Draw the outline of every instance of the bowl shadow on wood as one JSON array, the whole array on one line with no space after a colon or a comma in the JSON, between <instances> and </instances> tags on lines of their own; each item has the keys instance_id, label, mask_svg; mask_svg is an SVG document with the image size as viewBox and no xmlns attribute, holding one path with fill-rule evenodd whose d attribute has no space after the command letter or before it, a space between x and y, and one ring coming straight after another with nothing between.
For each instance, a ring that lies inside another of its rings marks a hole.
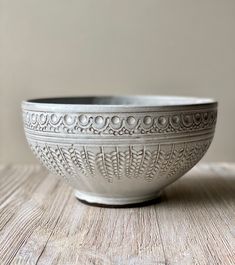
<instances>
[{"instance_id":1,"label":"bowl shadow on wood","mask_svg":"<svg viewBox=\"0 0 235 265\"><path fill-rule=\"evenodd\" d=\"M192 177L187 177L181 179L164 190L160 199L161 201L161 205L163 206L167 204L170 206L178 205L178 204L187 206L194 205L203 205L205 206L212 205L212 203L220 204L224 204L224 200L227 203L235 203L235 176L222 177L214 175L209 176L202 176L204 175L197 176L196 174Z\"/></svg>"},{"instance_id":2,"label":"bowl shadow on wood","mask_svg":"<svg viewBox=\"0 0 235 265\"><path fill-rule=\"evenodd\" d=\"M163 190L160 196L153 200L148 201L141 203L126 205L114 205L90 204L85 201L79 200L83 203L90 206L110 208L126 208L147 207L152 206L156 207L169 206L173 206L178 204L187 206L192 205L206 205L211 204L214 202L218 204L223 203L226 201L227 203L231 202L231 203L235 202L235 176L229 176L221 177L215 174L215 175L206 176L194 174L192 177L184 177Z\"/></svg>"}]
</instances>

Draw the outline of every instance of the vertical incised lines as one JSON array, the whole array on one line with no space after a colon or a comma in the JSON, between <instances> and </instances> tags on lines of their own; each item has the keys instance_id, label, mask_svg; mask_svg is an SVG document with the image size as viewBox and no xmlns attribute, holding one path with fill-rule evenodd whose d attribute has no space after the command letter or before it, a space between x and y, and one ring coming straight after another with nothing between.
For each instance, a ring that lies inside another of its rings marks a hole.
<instances>
[{"instance_id":1,"label":"vertical incised lines","mask_svg":"<svg viewBox=\"0 0 235 265\"><path fill-rule=\"evenodd\" d=\"M78 178L83 177L89 178L92 177L96 178L101 177L111 183L124 178L145 180L149 182L160 177L174 178L191 168L203 155L209 146L211 139L198 141L181 144L159 144L154 146L150 145L145 145L138 149L133 146L123 147L116 146L112 148L101 146L97 149L85 146L73 146L75 145L64 146L34 143L30 143L32 149L36 154L44 165L50 170L60 175L67 177L71 175Z\"/></svg>"}]
</instances>

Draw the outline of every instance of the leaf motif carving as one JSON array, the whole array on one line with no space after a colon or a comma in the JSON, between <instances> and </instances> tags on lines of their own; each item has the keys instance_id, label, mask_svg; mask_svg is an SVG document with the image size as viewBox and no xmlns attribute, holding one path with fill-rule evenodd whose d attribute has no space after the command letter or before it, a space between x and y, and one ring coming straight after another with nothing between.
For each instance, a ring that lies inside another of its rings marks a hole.
<instances>
[{"instance_id":1,"label":"leaf motif carving","mask_svg":"<svg viewBox=\"0 0 235 265\"><path fill-rule=\"evenodd\" d=\"M145 178L147 181L151 181L155 175L157 171L158 169L159 171L159 164L160 160L158 160L159 158L160 150L160 146L159 146L157 151L152 152L151 156L151 160L149 165L148 170L146 174Z\"/></svg>"},{"instance_id":2,"label":"leaf motif carving","mask_svg":"<svg viewBox=\"0 0 235 265\"><path fill-rule=\"evenodd\" d=\"M96 161L99 171L104 178L109 182L111 182L110 177L108 174L106 167L104 156L103 152L102 152L98 154L96 158Z\"/></svg>"},{"instance_id":3,"label":"leaf motif carving","mask_svg":"<svg viewBox=\"0 0 235 265\"><path fill-rule=\"evenodd\" d=\"M139 168L138 175L143 178L144 178L144 177L146 174L148 170L148 167L151 162L151 159L152 155L150 151L146 150L147 151L143 151L143 157L142 162Z\"/></svg>"},{"instance_id":4,"label":"leaf motif carving","mask_svg":"<svg viewBox=\"0 0 235 265\"><path fill-rule=\"evenodd\" d=\"M100 150L94 149L90 147L76 146L72 145L68 146L58 146L34 142L30 143L31 148L43 165L45 165L50 171L68 178L73 176L77 179L84 177L88 178L92 177L96 178L100 177L104 178L107 182L112 183L124 178L134 179L138 178L150 182L159 177L176 178L190 169L204 154L210 145L211 139L194 142L190 142L178 145L169 145L144 146L141 148L136 149L133 146L123 147L119 149L115 146L112 150L106 151L108 150L100 146Z\"/></svg>"}]
</instances>

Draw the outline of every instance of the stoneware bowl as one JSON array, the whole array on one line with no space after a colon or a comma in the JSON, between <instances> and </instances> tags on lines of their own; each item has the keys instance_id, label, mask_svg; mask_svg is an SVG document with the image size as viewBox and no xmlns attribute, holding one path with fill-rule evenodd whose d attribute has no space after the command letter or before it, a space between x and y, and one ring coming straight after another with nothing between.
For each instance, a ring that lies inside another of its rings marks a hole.
<instances>
[{"instance_id":1,"label":"stoneware bowl","mask_svg":"<svg viewBox=\"0 0 235 265\"><path fill-rule=\"evenodd\" d=\"M127 96L125 97L84 97L62 98L50 98L29 100L22 103L24 127L27 140L34 153L42 163L50 171L63 177L70 183L75 190L75 196L79 199L91 203L114 205L123 205L143 202L157 197L160 191L179 178L195 165L205 154L212 140L215 128L217 111L217 103L211 99L165 96Z\"/></svg>"}]
</instances>

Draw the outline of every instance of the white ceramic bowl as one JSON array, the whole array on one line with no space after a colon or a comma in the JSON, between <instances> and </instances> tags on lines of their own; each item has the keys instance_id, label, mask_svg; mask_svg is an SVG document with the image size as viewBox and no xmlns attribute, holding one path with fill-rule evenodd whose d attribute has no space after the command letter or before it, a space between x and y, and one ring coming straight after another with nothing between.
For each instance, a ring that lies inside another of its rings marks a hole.
<instances>
[{"instance_id":1,"label":"white ceramic bowl","mask_svg":"<svg viewBox=\"0 0 235 265\"><path fill-rule=\"evenodd\" d=\"M179 178L195 165L203 156L207 150L212 140L215 128L217 111L217 104L214 100L206 99L183 97L147 96L129 96L127 97L89 97L67 98L53 98L29 100L22 103L24 125L26 137L31 148L40 161L52 172L62 176L74 187L77 198L92 203L119 205L138 203L155 198L162 189Z\"/></svg>"}]
</instances>

